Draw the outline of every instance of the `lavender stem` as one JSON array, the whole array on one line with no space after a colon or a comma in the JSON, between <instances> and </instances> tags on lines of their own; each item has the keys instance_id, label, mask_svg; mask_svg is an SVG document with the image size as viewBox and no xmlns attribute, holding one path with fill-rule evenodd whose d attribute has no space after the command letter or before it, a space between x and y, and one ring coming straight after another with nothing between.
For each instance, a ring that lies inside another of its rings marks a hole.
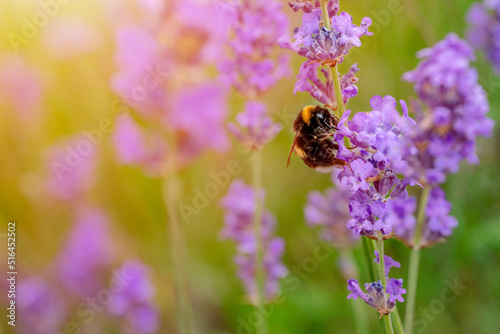
<instances>
[{"instance_id":1,"label":"lavender stem","mask_svg":"<svg viewBox=\"0 0 500 334\"><path fill-rule=\"evenodd\" d=\"M379 257L379 268L381 284L382 284L384 290L384 292L387 287L385 268L384 247L384 241L382 237L383 237L380 231L378 233L378 239L377 241ZM384 321L384 326L387 334L394 334L394 330L392 326L391 316L390 313L385 316L382 317Z\"/></svg>"},{"instance_id":2,"label":"lavender stem","mask_svg":"<svg viewBox=\"0 0 500 334\"><path fill-rule=\"evenodd\" d=\"M373 244L373 240L370 239L366 237L361 237L362 241L363 250L366 263L367 264L370 281L372 282L376 281L376 265L373 258L374 250L375 248Z\"/></svg>"},{"instance_id":3,"label":"lavender stem","mask_svg":"<svg viewBox=\"0 0 500 334\"><path fill-rule=\"evenodd\" d=\"M413 320L416 296L420 253L420 240L422 232L423 223L425 216L425 208L426 208L431 188L429 187L423 189L420 196L418 213L417 216L417 224L414 237L413 247L410 255L408 277L408 282L407 301L405 319L405 334L411 334L413 330Z\"/></svg>"},{"instance_id":4,"label":"lavender stem","mask_svg":"<svg viewBox=\"0 0 500 334\"><path fill-rule=\"evenodd\" d=\"M335 114L338 118L341 118L345 110L341 88L339 74L338 69L336 65L332 67L329 66L329 73L332 78L334 85L337 107ZM332 30L327 5L328 7L328 0L321 0L321 6L323 17L323 21L325 26L328 30Z\"/></svg>"},{"instance_id":5,"label":"lavender stem","mask_svg":"<svg viewBox=\"0 0 500 334\"><path fill-rule=\"evenodd\" d=\"M164 202L167 209L170 241L176 293L176 305L179 333L184 334L190 334L194 333L192 329L191 316L191 307L189 299L189 295L188 280L185 266L186 262L186 257L185 250L183 246L185 243L182 229L177 212L177 205L176 200L179 196L179 182L177 178L175 164L176 161L171 152L170 160L172 163L168 164L163 182L162 189Z\"/></svg>"},{"instance_id":6,"label":"lavender stem","mask_svg":"<svg viewBox=\"0 0 500 334\"><path fill-rule=\"evenodd\" d=\"M263 258L262 229L262 214L263 204L260 196L262 187L262 174L261 151L259 150L254 152L254 156L252 163L253 170L252 171L256 208L254 218L254 231L256 239L256 275L257 293L256 310L264 318L262 325L257 327L257 333L261 334L265 334L268 332L267 327L267 321L264 310L265 288L265 274Z\"/></svg>"}]
</instances>

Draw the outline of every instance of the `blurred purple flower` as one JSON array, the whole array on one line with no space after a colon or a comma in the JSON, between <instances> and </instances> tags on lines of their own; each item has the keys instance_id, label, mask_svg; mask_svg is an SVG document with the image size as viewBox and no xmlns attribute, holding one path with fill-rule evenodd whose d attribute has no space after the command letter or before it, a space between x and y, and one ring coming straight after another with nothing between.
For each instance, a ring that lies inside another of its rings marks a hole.
<instances>
[{"instance_id":1,"label":"blurred purple flower","mask_svg":"<svg viewBox=\"0 0 500 334\"><path fill-rule=\"evenodd\" d=\"M59 278L63 286L76 295L83 297L87 297L95 294L101 288L105 286L103 279L105 274L109 269L113 256L113 252L110 237L108 230L109 220L105 213L96 208L83 208L78 211L74 228L70 232L65 244L62 249L55 263L55 268L59 275Z\"/></svg>"},{"instance_id":2,"label":"blurred purple flower","mask_svg":"<svg viewBox=\"0 0 500 334\"><path fill-rule=\"evenodd\" d=\"M168 16L161 21L167 27L160 27L159 31L166 43L170 58L174 58L176 63L188 67L210 65L220 60L223 56L223 46L228 43L227 32L232 21L233 3L226 5L221 1L180 0L171 2L171 9L165 11Z\"/></svg>"},{"instance_id":3,"label":"blurred purple flower","mask_svg":"<svg viewBox=\"0 0 500 334\"><path fill-rule=\"evenodd\" d=\"M25 122L35 122L37 118L38 112L42 110L43 94L44 90L43 85L39 71L33 66L22 56L6 54L0 57L0 107L7 109L12 109L16 117Z\"/></svg>"},{"instance_id":4,"label":"blurred purple flower","mask_svg":"<svg viewBox=\"0 0 500 334\"><path fill-rule=\"evenodd\" d=\"M116 271L125 273L127 281L113 297L107 307L108 311L112 314L123 319L124 323L122 325L126 333L138 333L142 334L155 333L158 331L159 323L159 316L158 311L153 304L155 289L151 281L148 276L148 267L141 263L136 261L129 261Z\"/></svg>"},{"instance_id":5,"label":"blurred purple flower","mask_svg":"<svg viewBox=\"0 0 500 334\"><path fill-rule=\"evenodd\" d=\"M136 26L129 26L120 28L116 32L116 37L117 49L115 53L115 62L118 67L118 72L114 74L111 80L111 85L115 92L130 106L140 111L143 116L150 116L161 113L167 106L167 94L162 84L170 71L170 66L165 55L166 51L158 42L154 33L142 27Z\"/></svg>"},{"instance_id":6,"label":"blurred purple flower","mask_svg":"<svg viewBox=\"0 0 500 334\"><path fill-rule=\"evenodd\" d=\"M69 202L76 202L76 200L81 200L93 185L96 177L95 173L97 153L97 147L93 144L84 136L78 135L70 138L61 140L48 148L44 153L48 171L46 182L46 189L50 195L59 200L63 200Z\"/></svg>"},{"instance_id":7,"label":"blurred purple flower","mask_svg":"<svg viewBox=\"0 0 500 334\"><path fill-rule=\"evenodd\" d=\"M229 141L224 127L224 123L228 113L228 109L226 101L227 95L227 90L214 82L208 81L199 85L192 87L187 87L177 93L173 98L173 104L172 108L164 121L166 127L174 131L180 140L178 141L181 164L187 163L207 150L212 149L218 152L225 152L229 147Z\"/></svg>"},{"instance_id":8,"label":"blurred purple flower","mask_svg":"<svg viewBox=\"0 0 500 334\"><path fill-rule=\"evenodd\" d=\"M457 219L454 217L449 215L451 208L451 203L447 202L445 193L440 187L436 187L431 190L426 208L426 215L428 219L428 224L427 228L428 232L424 234L424 238L435 237L446 237L451 235L452 231L458 224Z\"/></svg>"},{"instance_id":9,"label":"blurred purple flower","mask_svg":"<svg viewBox=\"0 0 500 334\"><path fill-rule=\"evenodd\" d=\"M422 183L436 185L444 182L446 173L453 173L457 171L462 160L466 160L470 163L477 163L478 159L475 152L476 139L480 136L490 136L494 122L490 118L486 117L489 107L484 90L478 83L477 71L470 65L470 61L474 60L474 53L468 44L453 34L449 34L445 39L431 48L420 51L419 56L423 59L416 69L405 74L404 79L413 83L418 96L425 105L424 111L418 105L416 108L418 127L409 132L410 137L418 151L408 162L412 169L412 177Z\"/></svg>"},{"instance_id":10,"label":"blurred purple flower","mask_svg":"<svg viewBox=\"0 0 500 334\"><path fill-rule=\"evenodd\" d=\"M245 110L236 116L236 120L238 124L233 123L229 123L228 126L229 131L241 142L247 145L252 150L257 150L263 147L270 141L282 130L283 126L282 124L275 122L268 116L266 104L257 102L247 101Z\"/></svg>"},{"instance_id":11,"label":"blurred purple flower","mask_svg":"<svg viewBox=\"0 0 500 334\"><path fill-rule=\"evenodd\" d=\"M155 175L162 172L163 162L166 155L166 144L163 138L160 134L151 131L147 132L142 129L129 115L124 115L118 119L113 135L113 141L116 153L116 159L120 164L129 165L137 165L143 167L149 172Z\"/></svg>"},{"instance_id":12,"label":"blurred purple flower","mask_svg":"<svg viewBox=\"0 0 500 334\"><path fill-rule=\"evenodd\" d=\"M267 299L272 299L280 292L279 280L285 276L288 272L286 268L282 263L282 257L284 253L285 241L281 238L272 238L266 243L264 250L264 267L266 279L265 284L265 293ZM248 253L242 253L238 254L233 258L238 267L238 275L244 284L247 294L252 301L257 299L257 287L255 274L256 272L255 251Z\"/></svg>"},{"instance_id":13,"label":"blurred purple flower","mask_svg":"<svg viewBox=\"0 0 500 334\"><path fill-rule=\"evenodd\" d=\"M489 61L490 61L498 73L500 70L500 1L496 0L484 0L486 1L474 3L469 10L466 17L469 24L469 27L467 31L467 40L478 50L484 52Z\"/></svg>"},{"instance_id":14,"label":"blurred purple flower","mask_svg":"<svg viewBox=\"0 0 500 334\"><path fill-rule=\"evenodd\" d=\"M19 328L19 333L26 334L38 334L55 333L60 329L67 317L67 307L56 289L49 284L45 279L38 277L29 277L18 282L17 291L17 298L16 303L19 313L18 317L24 320L15 322Z\"/></svg>"},{"instance_id":15,"label":"blurred purple flower","mask_svg":"<svg viewBox=\"0 0 500 334\"><path fill-rule=\"evenodd\" d=\"M457 219L449 214L451 209L451 203L447 202L445 193L440 187L433 187L430 193L425 212L426 216L423 222L422 231L422 236L419 243L420 248L432 246L435 242L443 242L445 238L451 235L452 231L458 224ZM407 222L400 218L393 226L399 239L410 247L414 247L415 219L407 217ZM412 203L410 208L414 211L416 204ZM407 215L407 213L402 213L402 215Z\"/></svg>"},{"instance_id":16,"label":"blurred purple flower","mask_svg":"<svg viewBox=\"0 0 500 334\"><path fill-rule=\"evenodd\" d=\"M386 218L386 222L391 225L393 230L397 236L404 236L408 230L413 230L416 226L416 219L414 215L417 205L415 197L410 197L408 198L401 198L392 200L387 203L388 209L388 214Z\"/></svg>"},{"instance_id":17,"label":"blurred purple flower","mask_svg":"<svg viewBox=\"0 0 500 334\"><path fill-rule=\"evenodd\" d=\"M223 59L219 64L219 68L223 80L237 89L241 94L252 98L271 88L280 79L289 75L289 58L285 55L279 55L277 60L273 60L271 56L276 46L277 40L287 34L289 24L289 20L282 10L282 4L278 1L262 0L246 1L234 2L230 11L226 11L224 19L230 22L230 37L229 46L232 54Z\"/></svg>"},{"instance_id":18,"label":"blurred purple flower","mask_svg":"<svg viewBox=\"0 0 500 334\"><path fill-rule=\"evenodd\" d=\"M359 241L359 237L347 229L344 223L350 219L348 207L350 192L350 187L340 183L336 177L333 180L336 188L329 188L322 194L317 191L313 191L308 194L307 202L304 211L306 221L309 226L319 226L323 227L320 232L321 237L327 241L340 248L345 248Z\"/></svg>"},{"instance_id":19,"label":"blurred purple flower","mask_svg":"<svg viewBox=\"0 0 500 334\"><path fill-rule=\"evenodd\" d=\"M238 267L238 275L243 282L248 296L252 302L255 302L257 297L256 270L256 252L257 248L256 237L254 231L254 218L256 206L256 201L255 190L250 186L248 186L240 179L233 181L226 196L222 199L221 204L225 210L224 219L225 225L221 232L221 236L226 239L233 239L237 244L239 254L235 256L234 260ZM287 272L286 267L282 264L281 259L284 252L284 242L282 238L273 237L276 223L274 216L267 210L263 212L261 234L263 249L263 256L265 275L265 286L266 298L271 299L279 292L279 279L283 278ZM263 190L260 190L259 199L263 202L265 194Z\"/></svg>"}]
</instances>

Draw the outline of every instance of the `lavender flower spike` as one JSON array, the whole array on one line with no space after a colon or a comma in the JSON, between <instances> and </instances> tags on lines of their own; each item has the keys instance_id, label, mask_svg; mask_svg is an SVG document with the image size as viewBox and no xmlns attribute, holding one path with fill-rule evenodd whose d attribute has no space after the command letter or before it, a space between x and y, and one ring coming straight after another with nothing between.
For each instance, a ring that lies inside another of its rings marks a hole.
<instances>
[{"instance_id":1,"label":"lavender flower spike","mask_svg":"<svg viewBox=\"0 0 500 334\"><path fill-rule=\"evenodd\" d=\"M494 1L484 1L481 3L474 3L469 10L467 14L467 21L470 26L467 32L467 39L474 47L476 49L484 52L487 58L492 64L498 73L500 73L500 40L499 36L500 26L500 1L492 0Z\"/></svg>"},{"instance_id":2,"label":"lavender flower spike","mask_svg":"<svg viewBox=\"0 0 500 334\"><path fill-rule=\"evenodd\" d=\"M281 47L289 49L304 57L308 58L308 62L318 62L326 66L334 66L338 63L342 62L345 55L347 55L350 49L355 46L357 47L361 46L360 38L365 35L373 35L368 29L372 22L368 17L363 18L359 27L352 23L352 18L348 13L344 12L331 18L331 22L332 30L328 30L325 25L321 26L320 22L322 17L320 8L316 8L309 13L304 13L302 27L296 29L294 37L295 41L292 43L280 38L278 42Z\"/></svg>"},{"instance_id":3,"label":"lavender flower spike","mask_svg":"<svg viewBox=\"0 0 500 334\"><path fill-rule=\"evenodd\" d=\"M236 117L238 124L232 123L228 123L228 130L240 141L248 146L252 150L258 150L270 141L282 130L283 126L282 124L275 122L267 115L267 107L262 103L250 101L246 103L246 108L244 112L239 113Z\"/></svg>"},{"instance_id":4,"label":"lavender flower spike","mask_svg":"<svg viewBox=\"0 0 500 334\"><path fill-rule=\"evenodd\" d=\"M235 241L237 245L238 253L235 257L234 260L238 267L238 275L243 282L248 296L251 301L255 303L258 295L256 277L256 263L257 241L254 233L253 222L256 209L255 197L255 191L253 187L246 185L242 180L236 179L230 186L227 195L222 199L221 204L226 211L224 217L224 227L221 232L221 236L226 239L231 239ZM265 294L267 299L272 299L279 291L279 279L283 278L287 273L287 269L282 263L282 257L284 250L284 241L280 238L274 237L274 233L276 221L273 215L268 211L263 211L261 235L263 252L263 258L265 275L266 279L265 284ZM264 191L260 190L259 197L264 198Z\"/></svg>"},{"instance_id":5,"label":"lavender flower spike","mask_svg":"<svg viewBox=\"0 0 500 334\"><path fill-rule=\"evenodd\" d=\"M437 185L443 183L447 173L454 173L458 170L461 161L466 160L470 163L478 163L478 158L475 152L476 141L478 137L491 135L493 121L486 116L489 109L488 101L484 90L478 83L478 73L469 63L475 59L473 50L469 45L454 34L449 34L444 40L439 42L431 48L420 51L419 56L423 58L415 70L406 73L403 78L408 81L414 83L414 87L420 99L424 104L424 108L416 107L417 120L420 125L418 131L412 131L411 139L418 151L414 157L408 160L409 164L413 170L411 176L422 183Z\"/></svg>"}]
</instances>

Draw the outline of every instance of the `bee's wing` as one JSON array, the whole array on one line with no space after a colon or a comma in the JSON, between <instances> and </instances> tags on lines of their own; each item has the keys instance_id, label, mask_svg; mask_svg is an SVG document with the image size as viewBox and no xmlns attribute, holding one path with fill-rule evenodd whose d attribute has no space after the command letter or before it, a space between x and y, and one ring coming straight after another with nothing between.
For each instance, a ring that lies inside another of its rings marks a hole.
<instances>
[{"instance_id":1,"label":"bee's wing","mask_svg":"<svg viewBox=\"0 0 500 334\"><path fill-rule=\"evenodd\" d=\"M300 131L297 131L294 137L294 138L289 154L287 164L287 168L290 164L291 156L297 141L298 136Z\"/></svg>"}]
</instances>

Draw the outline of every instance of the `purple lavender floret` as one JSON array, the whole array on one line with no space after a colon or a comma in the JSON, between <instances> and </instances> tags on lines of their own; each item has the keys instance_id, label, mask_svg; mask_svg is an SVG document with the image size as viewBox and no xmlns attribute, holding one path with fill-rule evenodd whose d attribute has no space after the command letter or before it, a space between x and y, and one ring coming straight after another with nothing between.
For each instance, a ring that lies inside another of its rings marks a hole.
<instances>
[{"instance_id":1,"label":"purple lavender floret","mask_svg":"<svg viewBox=\"0 0 500 334\"><path fill-rule=\"evenodd\" d=\"M366 293L361 289L357 280L353 279L349 279L347 283L347 288L350 293L347 298L353 298L354 301L359 297L369 305L374 308L379 312L381 317L393 311L397 301L404 302L402 295L406 293L406 290L402 288L403 283L403 279L394 279L388 277L391 266L392 267L400 268L399 262L393 260L390 256L384 255L384 263L387 286L384 294L384 288L380 280L378 281L370 283L365 283L365 287ZM379 263L379 255L377 251L375 251L376 258L374 262Z\"/></svg>"},{"instance_id":2,"label":"purple lavender floret","mask_svg":"<svg viewBox=\"0 0 500 334\"><path fill-rule=\"evenodd\" d=\"M281 38L278 42L282 48L287 48L304 57L308 58L308 62L318 62L323 65L334 66L338 63L341 63L352 47L357 47L361 46L360 38L365 35L368 36L373 33L368 32L368 27L372 24L371 19L367 17L363 18L359 27L352 23L352 17L346 12L331 17L331 22L332 30L330 30L320 24L322 17L321 8L316 8L310 12L303 15L303 25L294 31L294 38L296 40L292 43Z\"/></svg>"},{"instance_id":3,"label":"purple lavender floret","mask_svg":"<svg viewBox=\"0 0 500 334\"><path fill-rule=\"evenodd\" d=\"M117 288L118 292L112 296L113 298L107 307L108 311L115 316L119 317L124 320L123 327L126 333L138 333L143 334L156 333L159 326L159 316L158 311L153 303L155 291L153 284L148 276L148 268L142 263L135 261L128 261L116 272L120 273L124 273L124 277L127 278L126 282L120 282L123 284Z\"/></svg>"},{"instance_id":4,"label":"purple lavender floret","mask_svg":"<svg viewBox=\"0 0 500 334\"><path fill-rule=\"evenodd\" d=\"M314 9L322 7L321 6L320 0L297 0L297 3L289 3L289 6L296 12L301 10L305 13L311 13ZM339 9L339 0L329 0L327 6L328 13L330 18L331 18L337 14Z\"/></svg>"},{"instance_id":5,"label":"purple lavender floret","mask_svg":"<svg viewBox=\"0 0 500 334\"><path fill-rule=\"evenodd\" d=\"M321 226L320 236L325 240L340 248L345 248L359 241L359 236L353 234L345 227L345 222L349 220L350 216L348 208L350 192L350 187L345 184L341 184L334 173L333 182L336 188L328 188L323 194L317 191L313 191L308 194L306 206L304 208L304 212L307 224L312 227L317 226Z\"/></svg>"},{"instance_id":6,"label":"purple lavender floret","mask_svg":"<svg viewBox=\"0 0 500 334\"><path fill-rule=\"evenodd\" d=\"M410 132L410 138L419 152L408 160L412 170L412 177L423 184L437 185L444 182L447 173L455 173L458 169L461 161L466 160L470 163L477 163L478 159L475 152L476 140L479 136L487 137L491 135L493 121L486 116L489 109L488 101L483 89L478 83L478 72L469 64L474 58L474 52L467 43L459 38L454 34L449 34L445 39L431 48L420 51L419 56L423 59L415 70L406 73L403 78L408 81L414 83L414 87L420 99L424 104L424 108L415 106L416 117L419 127Z\"/></svg>"},{"instance_id":7,"label":"purple lavender floret","mask_svg":"<svg viewBox=\"0 0 500 334\"><path fill-rule=\"evenodd\" d=\"M500 1L496 0L485 1L474 3L469 10L466 17L467 21L470 25L466 33L467 39L475 49L484 52L487 58L493 65L497 72L500 72Z\"/></svg>"},{"instance_id":8,"label":"purple lavender floret","mask_svg":"<svg viewBox=\"0 0 500 334\"><path fill-rule=\"evenodd\" d=\"M425 212L426 215L423 223L421 241L420 239L419 248L428 247L437 242L442 242L446 237L450 236L453 230L458 224L458 222L456 218L450 215L451 207L451 203L447 201L445 192L440 187L434 187L430 192L428 201ZM403 221L393 225L399 239L409 246L414 247L413 243L415 224L414 219L411 224L407 224ZM414 209L413 204L411 209Z\"/></svg>"},{"instance_id":9,"label":"purple lavender floret","mask_svg":"<svg viewBox=\"0 0 500 334\"><path fill-rule=\"evenodd\" d=\"M244 112L239 113L236 117L237 124L233 123L228 123L228 130L241 142L247 145L252 150L257 150L261 148L274 138L282 129L283 125L277 122L273 122L271 118L268 116L267 107L263 104L258 102L248 101Z\"/></svg>"},{"instance_id":10,"label":"purple lavender floret","mask_svg":"<svg viewBox=\"0 0 500 334\"><path fill-rule=\"evenodd\" d=\"M388 276L391 267L399 268L401 267L400 263L392 259L390 256L384 255L384 263L385 275ZM374 250L376 251L374 252L376 257L374 260L375 263L379 263L380 262L379 255L378 251Z\"/></svg>"},{"instance_id":11,"label":"purple lavender floret","mask_svg":"<svg viewBox=\"0 0 500 334\"><path fill-rule=\"evenodd\" d=\"M38 334L53 333L60 329L67 317L67 306L59 291L47 282L44 278L38 277L30 277L20 281L18 285L17 300L17 304L20 318L24 320L18 322L19 329L19 333L34 334Z\"/></svg>"},{"instance_id":12,"label":"purple lavender floret","mask_svg":"<svg viewBox=\"0 0 500 334\"><path fill-rule=\"evenodd\" d=\"M225 224L221 232L221 236L226 239L231 239L235 241L237 245L238 253L235 257L234 260L238 267L238 275L243 282L248 296L252 302L257 302L256 260L257 242L254 231L254 218L256 207L256 200L255 191L252 186L247 186L242 180L236 179L230 186L227 194L221 201L222 206L225 210L224 219ZM279 280L285 276L287 272L286 268L282 263L282 259L285 244L282 238L274 237L274 232L276 224L275 218L269 211L265 210L262 216L261 238L263 250L263 258L265 274L265 291L267 299L272 299L279 291ZM259 193L259 200L263 202L265 194L262 188Z\"/></svg>"},{"instance_id":13,"label":"purple lavender floret","mask_svg":"<svg viewBox=\"0 0 500 334\"><path fill-rule=\"evenodd\" d=\"M304 62L300 67L294 90L294 95L297 91L302 92L307 92L315 99L333 109L337 109L337 105L334 90L334 84L328 70L322 68L320 71L324 77L324 83L318 76L318 69L322 66L318 63L314 63ZM354 64L347 73L340 78L343 100L346 105L349 99L357 95L358 91L356 84L358 80L355 75L359 70L356 63Z\"/></svg>"},{"instance_id":14,"label":"purple lavender floret","mask_svg":"<svg viewBox=\"0 0 500 334\"><path fill-rule=\"evenodd\" d=\"M379 312L381 317L393 311L397 301L404 302L402 295L406 293L406 290L402 288L403 279L389 279L384 294L384 288L380 281L369 283L365 283L364 288L365 286L366 293L361 289L357 280L353 279L349 279L347 283L348 284L347 288L350 293L347 298L355 300L359 297L367 304L375 309Z\"/></svg>"},{"instance_id":15,"label":"purple lavender floret","mask_svg":"<svg viewBox=\"0 0 500 334\"><path fill-rule=\"evenodd\" d=\"M281 54L276 60L270 57L276 45L276 41L286 35L289 29L289 20L283 11L281 2L272 0L254 0L252 1L240 1L232 3L232 10L228 11L226 20L230 23L230 37L229 44L231 55L222 60L219 64L219 69L224 80L235 88L242 94L248 97L256 97L273 86L282 78L290 74L288 55Z\"/></svg>"},{"instance_id":16,"label":"purple lavender floret","mask_svg":"<svg viewBox=\"0 0 500 334\"><path fill-rule=\"evenodd\" d=\"M77 214L77 218L73 229L68 237L67 241L55 263L57 272L62 283L68 290L77 295L84 297L95 295L104 285L103 276L108 270L112 260L113 254L108 227L109 223L107 215L99 209L95 208L83 208Z\"/></svg>"}]
</instances>

